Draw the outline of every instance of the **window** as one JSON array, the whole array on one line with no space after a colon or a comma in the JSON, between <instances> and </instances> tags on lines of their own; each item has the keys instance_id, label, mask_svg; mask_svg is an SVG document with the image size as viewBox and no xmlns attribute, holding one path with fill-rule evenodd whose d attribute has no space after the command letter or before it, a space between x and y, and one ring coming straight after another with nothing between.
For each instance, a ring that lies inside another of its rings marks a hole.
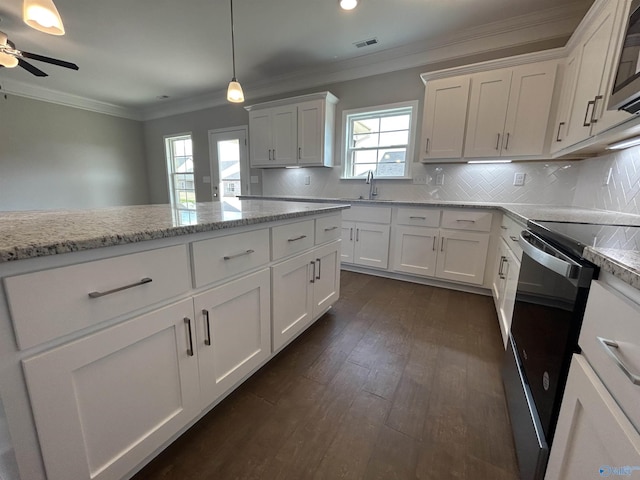
<instances>
[{"instance_id":1,"label":"window","mask_svg":"<svg viewBox=\"0 0 640 480\"><path fill-rule=\"evenodd\" d=\"M415 114L418 102L414 101L355 110L343 111L343 125L345 126L344 165L343 178L365 178L369 171L373 171L375 178L409 178L415 135Z\"/></svg>"},{"instance_id":2,"label":"window","mask_svg":"<svg viewBox=\"0 0 640 480\"><path fill-rule=\"evenodd\" d=\"M195 193L193 155L192 152L192 140L190 134L182 135L165 138L165 149L167 158L168 178L170 196L170 200L176 215L176 219L180 225L193 223L192 220L195 220L196 198Z\"/></svg>"}]
</instances>

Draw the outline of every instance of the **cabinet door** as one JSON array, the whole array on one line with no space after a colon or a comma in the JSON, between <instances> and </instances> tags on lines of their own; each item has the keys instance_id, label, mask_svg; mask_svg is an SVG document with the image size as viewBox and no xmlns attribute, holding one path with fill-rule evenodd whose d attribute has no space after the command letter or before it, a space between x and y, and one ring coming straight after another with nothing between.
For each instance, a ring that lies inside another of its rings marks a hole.
<instances>
[{"instance_id":1,"label":"cabinet door","mask_svg":"<svg viewBox=\"0 0 640 480\"><path fill-rule=\"evenodd\" d=\"M501 302L499 316L503 324L503 341L505 349L507 344L508 337L510 330L515 303L515 299L518 282L518 278L520 269L520 263L514 253L508 248L506 248L506 260L503 270L503 274L505 281L502 300Z\"/></svg>"},{"instance_id":2,"label":"cabinet door","mask_svg":"<svg viewBox=\"0 0 640 480\"><path fill-rule=\"evenodd\" d=\"M466 158L483 157L493 157L500 156L502 147L512 71L507 68L494 71L479 73L472 76L471 83L471 91L464 154Z\"/></svg>"},{"instance_id":3,"label":"cabinet door","mask_svg":"<svg viewBox=\"0 0 640 480\"><path fill-rule=\"evenodd\" d=\"M440 278L479 285L483 284L485 265L490 234L459 231L441 230L440 237L440 246L438 254L436 269L436 276Z\"/></svg>"},{"instance_id":4,"label":"cabinet door","mask_svg":"<svg viewBox=\"0 0 640 480\"><path fill-rule=\"evenodd\" d=\"M576 91L576 84L578 80L578 70L580 65L582 50L579 48L574 48L569 54L565 61L564 72L560 101L554 135L551 146L551 153L554 153L568 146L566 138L571 136L571 129L577 128L575 119L572 122L572 108Z\"/></svg>"},{"instance_id":5,"label":"cabinet door","mask_svg":"<svg viewBox=\"0 0 640 480\"><path fill-rule=\"evenodd\" d=\"M324 144L323 140L325 136L324 128L325 104L324 100L316 100L307 102L298 105L297 129L298 161L299 165L313 166L324 166Z\"/></svg>"},{"instance_id":6,"label":"cabinet door","mask_svg":"<svg viewBox=\"0 0 640 480\"><path fill-rule=\"evenodd\" d=\"M130 320L24 360L24 369L48 480L88 479L120 479L161 446L200 412L197 359L191 347L190 337L194 343L193 302L189 299L176 304Z\"/></svg>"},{"instance_id":7,"label":"cabinet door","mask_svg":"<svg viewBox=\"0 0 640 480\"><path fill-rule=\"evenodd\" d=\"M502 151L502 156L542 155L544 150L552 98L554 90L557 61L547 61L517 67L513 69Z\"/></svg>"},{"instance_id":8,"label":"cabinet door","mask_svg":"<svg viewBox=\"0 0 640 480\"><path fill-rule=\"evenodd\" d=\"M356 228L355 222L342 222L341 231L342 229L341 238L341 262L348 263L354 263L355 232Z\"/></svg>"},{"instance_id":9,"label":"cabinet door","mask_svg":"<svg viewBox=\"0 0 640 480\"><path fill-rule=\"evenodd\" d=\"M250 163L251 167L257 167L268 166L273 163L272 159L271 122L271 109L262 109L264 110L251 111L249 114L250 153Z\"/></svg>"},{"instance_id":10,"label":"cabinet door","mask_svg":"<svg viewBox=\"0 0 640 480\"><path fill-rule=\"evenodd\" d=\"M414 227L406 226L397 226L395 230L394 254L393 257L395 271L410 273L416 275L432 277L435 273L439 230L435 228Z\"/></svg>"},{"instance_id":11,"label":"cabinet door","mask_svg":"<svg viewBox=\"0 0 640 480\"><path fill-rule=\"evenodd\" d=\"M600 93L600 89L606 70L608 50L613 30L615 25L617 2L602 2L605 6L590 28L586 30L577 47L581 52L581 58L577 73L577 79L573 103L571 110L569 131L565 139L566 143L565 147L579 142L587 138L591 135L592 122L595 117L594 109L603 106L604 98L595 99Z\"/></svg>"},{"instance_id":12,"label":"cabinet door","mask_svg":"<svg viewBox=\"0 0 640 480\"><path fill-rule=\"evenodd\" d=\"M272 338L273 352L277 351L311 323L313 314L313 294L312 283L315 279L311 277L313 256L307 253L272 266Z\"/></svg>"},{"instance_id":13,"label":"cabinet door","mask_svg":"<svg viewBox=\"0 0 640 480\"><path fill-rule=\"evenodd\" d=\"M340 289L340 241L337 241L317 249L313 253L315 259L315 263L312 269L315 276L313 284L313 318L316 318L325 311L338 300Z\"/></svg>"},{"instance_id":14,"label":"cabinet door","mask_svg":"<svg viewBox=\"0 0 640 480\"><path fill-rule=\"evenodd\" d=\"M389 225L383 225L364 223L356 223L355 236L354 261L357 264L385 269L388 267L389 237L390 229Z\"/></svg>"},{"instance_id":15,"label":"cabinet door","mask_svg":"<svg viewBox=\"0 0 640 480\"><path fill-rule=\"evenodd\" d=\"M463 153L464 137L469 96L470 76L462 76L428 81L426 88L424 111L423 115L422 158L427 159L461 158Z\"/></svg>"},{"instance_id":16,"label":"cabinet door","mask_svg":"<svg viewBox=\"0 0 640 480\"><path fill-rule=\"evenodd\" d=\"M193 298L197 319L197 341L198 359L203 406L207 406L240 381L269 357L271 352L270 323L270 273L268 268L200 294Z\"/></svg>"},{"instance_id":17,"label":"cabinet door","mask_svg":"<svg viewBox=\"0 0 640 480\"><path fill-rule=\"evenodd\" d=\"M272 108L271 124L273 156L274 160L272 163L277 166L297 165L297 158L298 154L297 145L297 105Z\"/></svg>"},{"instance_id":18,"label":"cabinet door","mask_svg":"<svg viewBox=\"0 0 640 480\"><path fill-rule=\"evenodd\" d=\"M568 377L546 474L544 480L576 480L607 477L615 478L632 477L634 472L631 468L640 467L640 436L582 355L574 355Z\"/></svg>"},{"instance_id":19,"label":"cabinet door","mask_svg":"<svg viewBox=\"0 0 640 480\"><path fill-rule=\"evenodd\" d=\"M509 265L505 265L508 259L507 252L506 254L507 248L503 241L499 239L496 256L496 261L494 264L494 274L492 282L492 292L497 312L503 339L507 338L505 326L505 323L501 317L501 308L504 300L504 296L506 288L506 276L504 272L506 266L507 269Z\"/></svg>"}]
</instances>

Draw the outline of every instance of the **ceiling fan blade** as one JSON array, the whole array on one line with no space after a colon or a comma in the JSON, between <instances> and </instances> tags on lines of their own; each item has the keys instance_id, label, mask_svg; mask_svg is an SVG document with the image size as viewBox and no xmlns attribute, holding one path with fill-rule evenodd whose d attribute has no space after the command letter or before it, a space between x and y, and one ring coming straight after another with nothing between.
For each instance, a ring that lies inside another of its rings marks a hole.
<instances>
[{"instance_id":1,"label":"ceiling fan blade","mask_svg":"<svg viewBox=\"0 0 640 480\"><path fill-rule=\"evenodd\" d=\"M79 70L79 68L76 64L69 62L41 55L23 51L21 51L22 57L55 65L62 67L71 69L75 70Z\"/></svg>"},{"instance_id":2,"label":"ceiling fan blade","mask_svg":"<svg viewBox=\"0 0 640 480\"><path fill-rule=\"evenodd\" d=\"M19 66L26 70L32 74L39 77L46 77L49 75L44 72L36 67L27 62L21 58L18 59L19 63Z\"/></svg>"}]
</instances>

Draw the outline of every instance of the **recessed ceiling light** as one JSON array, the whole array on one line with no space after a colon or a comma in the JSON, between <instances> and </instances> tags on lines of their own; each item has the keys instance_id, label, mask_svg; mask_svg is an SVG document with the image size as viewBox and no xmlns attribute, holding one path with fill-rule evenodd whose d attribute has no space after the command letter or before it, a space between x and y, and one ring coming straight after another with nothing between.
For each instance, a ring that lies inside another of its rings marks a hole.
<instances>
[{"instance_id":1,"label":"recessed ceiling light","mask_svg":"<svg viewBox=\"0 0 640 480\"><path fill-rule=\"evenodd\" d=\"M344 10L350 10L354 9L357 5L358 4L358 0L340 0L339 5L340 3L340 7Z\"/></svg>"}]
</instances>

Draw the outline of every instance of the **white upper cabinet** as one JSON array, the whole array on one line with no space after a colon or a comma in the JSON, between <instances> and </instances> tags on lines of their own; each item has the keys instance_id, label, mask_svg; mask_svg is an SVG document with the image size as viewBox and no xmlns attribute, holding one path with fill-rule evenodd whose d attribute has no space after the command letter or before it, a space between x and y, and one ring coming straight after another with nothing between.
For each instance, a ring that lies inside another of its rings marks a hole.
<instances>
[{"instance_id":1,"label":"white upper cabinet","mask_svg":"<svg viewBox=\"0 0 640 480\"><path fill-rule=\"evenodd\" d=\"M426 86L425 103L423 117L422 151L421 156L423 160L436 159L458 158L462 157L470 83L470 75L446 78L429 81Z\"/></svg>"},{"instance_id":2,"label":"white upper cabinet","mask_svg":"<svg viewBox=\"0 0 640 480\"><path fill-rule=\"evenodd\" d=\"M290 98L246 107L249 113L250 166L256 168L296 166L333 166L333 145L335 117L335 105L338 99L329 92L322 93Z\"/></svg>"}]
</instances>

